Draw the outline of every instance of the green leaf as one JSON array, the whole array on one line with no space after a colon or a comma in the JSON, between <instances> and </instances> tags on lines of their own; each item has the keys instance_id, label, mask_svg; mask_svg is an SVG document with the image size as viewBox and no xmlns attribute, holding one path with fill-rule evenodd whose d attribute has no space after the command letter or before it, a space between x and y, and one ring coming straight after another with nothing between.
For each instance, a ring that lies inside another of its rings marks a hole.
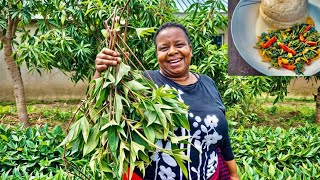
<instances>
[{"instance_id":1,"label":"green leaf","mask_svg":"<svg viewBox=\"0 0 320 180\"><path fill-rule=\"evenodd\" d=\"M155 28L153 27L149 28L135 28L136 30L137 35L139 39L142 37L148 36L155 32Z\"/></svg>"},{"instance_id":2,"label":"green leaf","mask_svg":"<svg viewBox=\"0 0 320 180\"><path fill-rule=\"evenodd\" d=\"M79 152L79 147L80 143L83 143L83 141L81 141L81 138L77 138L73 143L72 148L70 154L71 155L77 152ZM80 151L82 151L81 149Z\"/></svg>"},{"instance_id":3,"label":"green leaf","mask_svg":"<svg viewBox=\"0 0 320 180\"><path fill-rule=\"evenodd\" d=\"M188 174L187 167L186 169L183 159L185 158L181 158L184 156L179 156L182 154L180 154L173 155L174 158L178 164L184 175L188 180Z\"/></svg>"},{"instance_id":4,"label":"green leaf","mask_svg":"<svg viewBox=\"0 0 320 180\"><path fill-rule=\"evenodd\" d=\"M145 113L145 114L148 122L147 127L154 123L157 119L157 114L152 111L148 112L147 110Z\"/></svg>"},{"instance_id":5,"label":"green leaf","mask_svg":"<svg viewBox=\"0 0 320 180\"><path fill-rule=\"evenodd\" d=\"M98 90L101 89L102 81L103 83L103 79L101 76L100 78L94 79L94 86L93 95L95 95Z\"/></svg>"},{"instance_id":6,"label":"green leaf","mask_svg":"<svg viewBox=\"0 0 320 180\"><path fill-rule=\"evenodd\" d=\"M84 115L81 119L81 125L83 138L85 143L87 143L88 138L90 130L90 126L88 121L86 117Z\"/></svg>"},{"instance_id":7,"label":"green leaf","mask_svg":"<svg viewBox=\"0 0 320 180\"><path fill-rule=\"evenodd\" d=\"M275 168L271 163L269 166L269 173L271 177L274 177L275 173Z\"/></svg>"},{"instance_id":8,"label":"green leaf","mask_svg":"<svg viewBox=\"0 0 320 180\"><path fill-rule=\"evenodd\" d=\"M108 39L110 34L109 33L106 29L102 29L101 32L105 39Z\"/></svg>"},{"instance_id":9,"label":"green leaf","mask_svg":"<svg viewBox=\"0 0 320 180\"><path fill-rule=\"evenodd\" d=\"M92 171L95 172L96 172L96 166L97 164L96 157L97 156L93 155L90 160L89 165Z\"/></svg>"},{"instance_id":10,"label":"green leaf","mask_svg":"<svg viewBox=\"0 0 320 180\"><path fill-rule=\"evenodd\" d=\"M167 126L166 116L165 115L160 108L161 106L158 105L160 104L154 104L154 107L159 119L159 120L164 128L168 127Z\"/></svg>"},{"instance_id":11,"label":"green leaf","mask_svg":"<svg viewBox=\"0 0 320 180\"><path fill-rule=\"evenodd\" d=\"M153 128L149 126L149 127L144 126L143 131L144 129L145 136L146 134L147 139L153 143L155 143L155 139L156 135L155 137L155 132Z\"/></svg>"},{"instance_id":12,"label":"green leaf","mask_svg":"<svg viewBox=\"0 0 320 180\"><path fill-rule=\"evenodd\" d=\"M95 125L94 125L90 131L90 133L87 143L84 144L83 151L83 156L87 155L88 154L93 150L95 149L99 142L99 138L96 136L99 134L100 130L99 125L97 124Z\"/></svg>"},{"instance_id":13,"label":"green leaf","mask_svg":"<svg viewBox=\"0 0 320 180\"><path fill-rule=\"evenodd\" d=\"M166 118L168 121L170 125L173 125L171 127L173 128L174 127L174 123L173 123L171 114L174 112L170 110L163 110L164 114L165 114Z\"/></svg>"},{"instance_id":14,"label":"green leaf","mask_svg":"<svg viewBox=\"0 0 320 180\"><path fill-rule=\"evenodd\" d=\"M171 136L170 138L172 143L179 143L181 141L186 140L192 137L188 136Z\"/></svg>"},{"instance_id":15,"label":"green leaf","mask_svg":"<svg viewBox=\"0 0 320 180\"><path fill-rule=\"evenodd\" d=\"M119 64L119 68L116 78L115 85L117 85L122 79L124 75L128 75L128 73L130 70L130 66L127 65L122 62Z\"/></svg>"},{"instance_id":16,"label":"green leaf","mask_svg":"<svg viewBox=\"0 0 320 180\"><path fill-rule=\"evenodd\" d=\"M15 134L11 135L12 139L15 141L19 141L19 138L15 135L13 135Z\"/></svg>"},{"instance_id":17,"label":"green leaf","mask_svg":"<svg viewBox=\"0 0 320 180\"><path fill-rule=\"evenodd\" d=\"M131 141L131 146L130 150L131 156L132 157L136 158L134 157L138 156L138 152L140 151L144 152L145 147L144 146L137 143L133 141Z\"/></svg>"},{"instance_id":18,"label":"green leaf","mask_svg":"<svg viewBox=\"0 0 320 180\"><path fill-rule=\"evenodd\" d=\"M26 143L29 148L35 148L35 144L31 141L27 140Z\"/></svg>"},{"instance_id":19,"label":"green leaf","mask_svg":"<svg viewBox=\"0 0 320 180\"><path fill-rule=\"evenodd\" d=\"M133 90L134 91L146 90L150 89L150 88L143 85L137 81L136 80L133 80L123 83L130 88L129 89Z\"/></svg>"},{"instance_id":20,"label":"green leaf","mask_svg":"<svg viewBox=\"0 0 320 180\"><path fill-rule=\"evenodd\" d=\"M57 135L63 135L63 133L62 129L60 125L56 126L55 126L53 130L54 134Z\"/></svg>"},{"instance_id":21,"label":"green leaf","mask_svg":"<svg viewBox=\"0 0 320 180\"><path fill-rule=\"evenodd\" d=\"M246 173L248 173L252 178L253 174L253 170L248 164L245 160L245 158L242 158L242 163L243 163L245 167L244 168Z\"/></svg>"},{"instance_id":22,"label":"green leaf","mask_svg":"<svg viewBox=\"0 0 320 180\"><path fill-rule=\"evenodd\" d=\"M6 135L1 134L0 137L7 142L9 142L9 141Z\"/></svg>"},{"instance_id":23,"label":"green leaf","mask_svg":"<svg viewBox=\"0 0 320 180\"><path fill-rule=\"evenodd\" d=\"M31 127L29 127L26 132L26 134L27 138L32 139L34 137L34 133Z\"/></svg>"},{"instance_id":24,"label":"green leaf","mask_svg":"<svg viewBox=\"0 0 320 180\"><path fill-rule=\"evenodd\" d=\"M101 126L101 131L103 131L111 126L118 126L118 123L117 122L113 120L114 121L110 121L102 127Z\"/></svg>"},{"instance_id":25,"label":"green leaf","mask_svg":"<svg viewBox=\"0 0 320 180\"><path fill-rule=\"evenodd\" d=\"M65 14L62 14L60 18L61 19L61 23L63 26L66 19Z\"/></svg>"},{"instance_id":26,"label":"green leaf","mask_svg":"<svg viewBox=\"0 0 320 180\"><path fill-rule=\"evenodd\" d=\"M101 107L103 102L106 98L106 89L100 89L98 96L97 102L95 103L95 107Z\"/></svg>"},{"instance_id":27,"label":"green leaf","mask_svg":"<svg viewBox=\"0 0 320 180\"><path fill-rule=\"evenodd\" d=\"M182 127L188 130L190 130L190 125L188 120L187 115L183 114L175 116L179 119L175 120L178 121L181 123Z\"/></svg>"},{"instance_id":28,"label":"green leaf","mask_svg":"<svg viewBox=\"0 0 320 180\"><path fill-rule=\"evenodd\" d=\"M108 71L104 72L105 73L101 76L103 77L108 80L110 81L108 82L114 83L115 82L115 78L112 74L112 73L109 72L111 71Z\"/></svg>"},{"instance_id":29,"label":"green leaf","mask_svg":"<svg viewBox=\"0 0 320 180\"><path fill-rule=\"evenodd\" d=\"M62 146L69 143L75 139L76 139L79 133L79 129L81 121L79 120L76 122L71 126L68 134L65 138L60 144L58 147Z\"/></svg>"},{"instance_id":30,"label":"green leaf","mask_svg":"<svg viewBox=\"0 0 320 180\"><path fill-rule=\"evenodd\" d=\"M104 162L100 164L101 168L102 171L105 172L109 172L113 173L112 167L111 167L106 163L108 162Z\"/></svg>"},{"instance_id":31,"label":"green leaf","mask_svg":"<svg viewBox=\"0 0 320 180\"><path fill-rule=\"evenodd\" d=\"M129 150L126 145L125 142L121 141L120 144L119 159L119 170L118 174L119 172L118 176L119 174L120 178L124 170L123 168L123 164L125 161L126 155L124 150L127 149L125 150Z\"/></svg>"},{"instance_id":32,"label":"green leaf","mask_svg":"<svg viewBox=\"0 0 320 180\"><path fill-rule=\"evenodd\" d=\"M138 154L139 158L148 164L150 163L150 157L149 156L144 153L146 152L139 151Z\"/></svg>"},{"instance_id":33,"label":"green leaf","mask_svg":"<svg viewBox=\"0 0 320 180\"><path fill-rule=\"evenodd\" d=\"M103 89L108 87L109 85L113 83L114 82L106 81L105 81L102 87Z\"/></svg>"},{"instance_id":34,"label":"green leaf","mask_svg":"<svg viewBox=\"0 0 320 180\"><path fill-rule=\"evenodd\" d=\"M136 161L135 163L135 167L139 168L139 169L144 176L145 172L145 165L143 161Z\"/></svg>"},{"instance_id":35,"label":"green leaf","mask_svg":"<svg viewBox=\"0 0 320 180\"><path fill-rule=\"evenodd\" d=\"M147 142L138 135L137 133L133 132L132 131L132 135L133 141L144 146L145 147L149 146Z\"/></svg>"},{"instance_id":36,"label":"green leaf","mask_svg":"<svg viewBox=\"0 0 320 180\"><path fill-rule=\"evenodd\" d=\"M119 138L117 132L117 128L116 126L112 126L108 128L107 133L108 131L107 137L108 135L108 144L110 148L111 152L116 153L116 152L118 148L119 142Z\"/></svg>"},{"instance_id":37,"label":"green leaf","mask_svg":"<svg viewBox=\"0 0 320 180\"><path fill-rule=\"evenodd\" d=\"M123 111L122 98L117 92L115 95L115 114L116 122L119 123L120 123L120 122L122 115Z\"/></svg>"},{"instance_id":38,"label":"green leaf","mask_svg":"<svg viewBox=\"0 0 320 180\"><path fill-rule=\"evenodd\" d=\"M91 108L89 111L89 117L90 121L93 121L93 123L97 123L98 119L99 121L100 116L99 112L94 108Z\"/></svg>"},{"instance_id":39,"label":"green leaf","mask_svg":"<svg viewBox=\"0 0 320 180\"><path fill-rule=\"evenodd\" d=\"M18 6L17 6L19 10L22 10L23 6L23 5L22 1L19 1L18 4Z\"/></svg>"},{"instance_id":40,"label":"green leaf","mask_svg":"<svg viewBox=\"0 0 320 180\"><path fill-rule=\"evenodd\" d=\"M179 148L177 149L173 149L172 152L176 154L180 154L187 150L187 148L184 148L180 149L180 147L176 146ZM173 145L172 146L173 148Z\"/></svg>"},{"instance_id":41,"label":"green leaf","mask_svg":"<svg viewBox=\"0 0 320 180\"><path fill-rule=\"evenodd\" d=\"M306 157L310 157L308 158L316 156L316 152L320 153L318 151L318 150L320 147L320 146L313 148L308 151L308 153L303 156Z\"/></svg>"}]
</instances>

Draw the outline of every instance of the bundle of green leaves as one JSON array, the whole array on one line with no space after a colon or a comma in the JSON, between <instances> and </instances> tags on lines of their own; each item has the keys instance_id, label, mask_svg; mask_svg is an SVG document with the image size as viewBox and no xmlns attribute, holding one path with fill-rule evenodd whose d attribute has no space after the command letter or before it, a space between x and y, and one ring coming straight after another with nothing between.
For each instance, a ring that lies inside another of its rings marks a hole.
<instances>
[{"instance_id":1,"label":"bundle of green leaves","mask_svg":"<svg viewBox=\"0 0 320 180\"><path fill-rule=\"evenodd\" d=\"M187 111L187 106L178 99L178 94L176 90L166 86L157 87L139 71L132 71L129 65L121 63L115 77L113 74L114 67L110 67L101 77L92 81L93 86L89 92L90 96L84 103L76 115L76 121L71 127L67 136L61 145L73 146L73 149L83 152L83 156L90 155L91 157L90 166L94 172L96 168L100 168L101 176L108 179L115 178L120 179L129 166L132 171L137 166L144 174L146 166L151 162L149 152L161 151L173 156L186 174L186 169L182 161L189 159L182 153L185 149L180 149L176 144L182 141L184 142L189 136L175 136L173 132L175 127L179 127L189 129L189 123L186 115ZM168 140L172 142L172 150L162 149L154 144L159 140Z\"/></svg>"}]
</instances>

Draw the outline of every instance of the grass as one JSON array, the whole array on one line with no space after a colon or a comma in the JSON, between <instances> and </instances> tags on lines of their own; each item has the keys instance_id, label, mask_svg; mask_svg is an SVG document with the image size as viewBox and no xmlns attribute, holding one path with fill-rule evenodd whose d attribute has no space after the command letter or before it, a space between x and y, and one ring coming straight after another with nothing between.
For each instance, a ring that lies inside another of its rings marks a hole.
<instances>
[{"instance_id":1,"label":"grass","mask_svg":"<svg viewBox=\"0 0 320 180\"><path fill-rule=\"evenodd\" d=\"M261 117L265 120L262 121L268 124L268 125L272 125L273 124L278 125L282 127L290 126L290 127L294 126L298 126L302 125L303 126L306 122L311 123L315 122L314 121L315 115L315 102L306 102L302 103L300 102L298 103L290 101L292 102L285 102L274 105L269 105L263 106L262 111L264 113L260 113ZM272 121L271 122L267 119L272 119Z\"/></svg>"},{"instance_id":2,"label":"grass","mask_svg":"<svg viewBox=\"0 0 320 180\"><path fill-rule=\"evenodd\" d=\"M310 98L285 98L283 102L279 102L273 105L273 99L267 98L269 99L257 99L253 105L245 111L242 107L234 107L227 111L227 118L233 122L233 124L238 125L242 124L246 127L258 126L277 127L281 127L287 129L291 127L295 127L304 126L306 122L310 123L314 123L316 106L314 100Z\"/></svg>"},{"instance_id":3,"label":"grass","mask_svg":"<svg viewBox=\"0 0 320 180\"><path fill-rule=\"evenodd\" d=\"M35 101L27 103L27 110L29 118L31 125L37 125L35 124L42 125L48 123L52 127L59 124L65 127L72 119L74 113L80 103L80 100L69 100L67 101ZM17 124L19 120L18 121L17 108L13 102L2 102L0 105L0 123L9 124L13 125Z\"/></svg>"},{"instance_id":4,"label":"grass","mask_svg":"<svg viewBox=\"0 0 320 180\"><path fill-rule=\"evenodd\" d=\"M44 104L49 104L60 103L73 104L77 104L81 102L79 99L72 99L64 100L66 99L61 100L57 99L59 100L34 100L26 102L27 104L27 105ZM11 105L15 105L15 102L13 101L2 101L1 103L0 101L0 106Z\"/></svg>"}]
</instances>

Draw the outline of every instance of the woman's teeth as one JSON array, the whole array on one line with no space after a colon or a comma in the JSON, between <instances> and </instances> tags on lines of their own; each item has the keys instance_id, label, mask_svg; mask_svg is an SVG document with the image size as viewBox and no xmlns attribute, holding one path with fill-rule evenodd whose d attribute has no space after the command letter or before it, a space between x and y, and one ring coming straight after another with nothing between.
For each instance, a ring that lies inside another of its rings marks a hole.
<instances>
[{"instance_id":1,"label":"woman's teeth","mask_svg":"<svg viewBox=\"0 0 320 180\"><path fill-rule=\"evenodd\" d=\"M172 60L168 62L170 63L176 63L182 60L183 59L175 59L177 60Z\"/></svg>"}]
</instances>

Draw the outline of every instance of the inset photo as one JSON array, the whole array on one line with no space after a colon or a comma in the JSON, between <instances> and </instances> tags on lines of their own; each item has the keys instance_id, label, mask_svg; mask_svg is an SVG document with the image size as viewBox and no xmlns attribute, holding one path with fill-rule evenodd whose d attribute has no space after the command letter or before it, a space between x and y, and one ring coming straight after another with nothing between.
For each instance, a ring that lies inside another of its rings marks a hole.
<instances>
[{"instance_id":1,"label":"inset photo","mask_svg":"<svg viewBox=\"0 0 320 180\"><path fill-rule=\"evenodd\" d=\"M229 0L229 33L230 37L229 56L229 69L228 71L230 75L256 75L281 76L308 76L317 75L320 71L320 0L236 0L232 2Z\"/></svg>"}]
</instances>

